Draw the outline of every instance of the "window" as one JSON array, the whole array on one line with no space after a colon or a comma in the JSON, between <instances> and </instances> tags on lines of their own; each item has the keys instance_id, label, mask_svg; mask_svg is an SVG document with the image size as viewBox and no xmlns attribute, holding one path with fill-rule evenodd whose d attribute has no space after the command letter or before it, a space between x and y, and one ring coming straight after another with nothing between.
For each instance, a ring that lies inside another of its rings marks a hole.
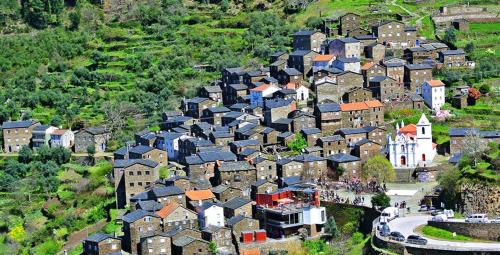
<instances>
[{"instance_id":1,"label":"window","mask_svg":"<svg viewBox=\"0 0 500 255\"><path fill-rule=\"evenodd\" d=\"M130 183L129 184L130 187L134 187L134 183L132 182Z\"/></svg>"},{"instance_id":2,"label":"window","mask_svg":"<svg viewBox=\"0 0 500 255\"><path fill-rule=\"evenodd\" d=\"M149 253L153 253L153 249L151 248L149 248L148 251ZM163 247L162 249L164 249Z\"/></svg>"},{"instance_id":3,"label":"window","mask_svg":"<svg viewBox=\"0 0 500 255\"><path fill-rule=\"evenodd\" d=\"M425 134L425 127L422 127L422 134Z\"/></svg>"},{"instance_id":4,"label":"window","mask_svg":"<svg viewBox=\"0 0 500 255\"><path fill-rule=\"evenodd\" d=\"M117 249L117 245L116 244L112 244L111 247L112 250L116 250Z\"/></svg>"},{"instance_id":5,"label":"window","mask_svg":"<svg viewBox=\"0 0 500 255\"><path fill-rule=\"evenodd\" d=\"M152 243L152 239L150 237L148 240L147 238L147 243Z\"/></svg>"},{"instance_id":6,"label":"window","mask_svg":"<svg viewBox=\"0 0 500 255\"><path fill-rule=\"evenodd\" d=\"M129 176L133 176L134 175L133 171L130 171L129 174Z\"/></svg>"},{"instance_id":7,"label":"window","mask_svg":"<svg viewBox=\"0 0 500 255\"><path fill-rule=\"evenodd\" d=\"M138 186L142 186L142 182L138 182Z\"/></svg>"}]
</instances>

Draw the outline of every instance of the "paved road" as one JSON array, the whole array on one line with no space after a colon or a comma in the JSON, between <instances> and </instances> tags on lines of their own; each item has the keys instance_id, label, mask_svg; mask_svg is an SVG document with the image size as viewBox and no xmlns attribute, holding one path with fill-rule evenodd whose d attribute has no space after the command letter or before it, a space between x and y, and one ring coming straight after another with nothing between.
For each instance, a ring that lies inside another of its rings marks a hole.
<instances>
[{"instance_id":1,"label":"paved road","mask_svg":"<svg viewBox=\"0 0 500 255\"><path fill-rule=\"evenodd\" d=\"M412 234L416 234L415 230L418 226L427 224L427 221L432 218L432 216L424 215L419 215L415 216L409 216L405 217L397 218L388 223L391 231L398 231L402 233L405 237ZM500 243L488 243L466 242L461 241L457 242L453 241L445 241L432 239L425 237L428 241L428 245L437 246L444 248L450 248L457 249L455 248L473 249L479 251L485 250L492 251L500 251Z\"/></svg>"}]
</instances>

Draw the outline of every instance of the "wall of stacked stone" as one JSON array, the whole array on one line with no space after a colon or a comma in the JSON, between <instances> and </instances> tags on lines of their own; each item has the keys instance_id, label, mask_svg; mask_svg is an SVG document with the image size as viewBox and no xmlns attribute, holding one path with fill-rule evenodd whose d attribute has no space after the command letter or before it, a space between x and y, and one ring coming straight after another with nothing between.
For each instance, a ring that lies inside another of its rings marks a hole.
<instances>
[{"instance_id":1,"label":"wall of stacked stone","mask_svg":"<svg viewBox=\"0 0 500 255\"><path fill-rule=\"evenodd\" d=\"M443 222L429 221L427 225L434 227L447 230L451 232L454 232L458 234L467 236L479 239L495 241L500 241L500 223L477 223L455 222Z\"/></svg>"}]
</instances>

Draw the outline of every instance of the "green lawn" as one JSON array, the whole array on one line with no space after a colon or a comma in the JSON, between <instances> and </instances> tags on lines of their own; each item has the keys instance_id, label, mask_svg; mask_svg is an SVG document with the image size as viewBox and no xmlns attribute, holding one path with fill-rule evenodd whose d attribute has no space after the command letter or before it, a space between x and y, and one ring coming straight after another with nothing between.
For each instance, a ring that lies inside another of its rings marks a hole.
<instances>
[{"instance_id":1,"label":"green lawn","mask_svg":"<svg viewBox=\"0 0 500 255\"><path fill-rule=\"evenodd\" d=\"M470 32L485 33L489 33L500 32L500 22L493 22L489 23L470 23L469 29L470 27Z\"/></svg>"},{"instance_id":2,"label":"green lawn","mask_svg":"<svg viewBox=\"0 0 500 255\"><path fill-rule=\"evenodd\" d=\"M454 241L471 241L474 239L473 238L461 235L458 235L458 234L454 237L452 232L442 229L426 225L426 226L421 227L417 228L417 231L421 231L424 236L431 237L438 239Z\"/></svg>"},{"instance_id":3,"label":"green lawn","mask_svg":"<svg viewBox=\"0 0 500 255\"><path fill-rule=\"evenodd\" d=\"M307 9L296 16L297 23L302 26L309 17L318 16L320 15L320 9L322 16L337 16L347 12L355 12L359 14L362 14L367 11L368 4L372 1L366 0L317 0L319 1L310 4Z\"/></svg>"}]
</instances>

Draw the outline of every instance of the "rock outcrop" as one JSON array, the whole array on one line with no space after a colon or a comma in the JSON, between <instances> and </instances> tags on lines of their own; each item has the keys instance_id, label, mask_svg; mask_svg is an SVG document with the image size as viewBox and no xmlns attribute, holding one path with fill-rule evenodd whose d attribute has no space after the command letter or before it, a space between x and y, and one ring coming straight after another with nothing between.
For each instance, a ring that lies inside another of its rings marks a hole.
<instances>
[{"instance_id":1,"label":"rock outcrop","mask_svg":"<svg viewBox=\"0 0 500 255\"><path fill-rule=\"evenodd\" d=\"M477 183L465 183L460 186L463 212L467 214L478 213L486 213L490 217L495 217L500 215L500 185Z\"/></svg>"}]
</instances>

